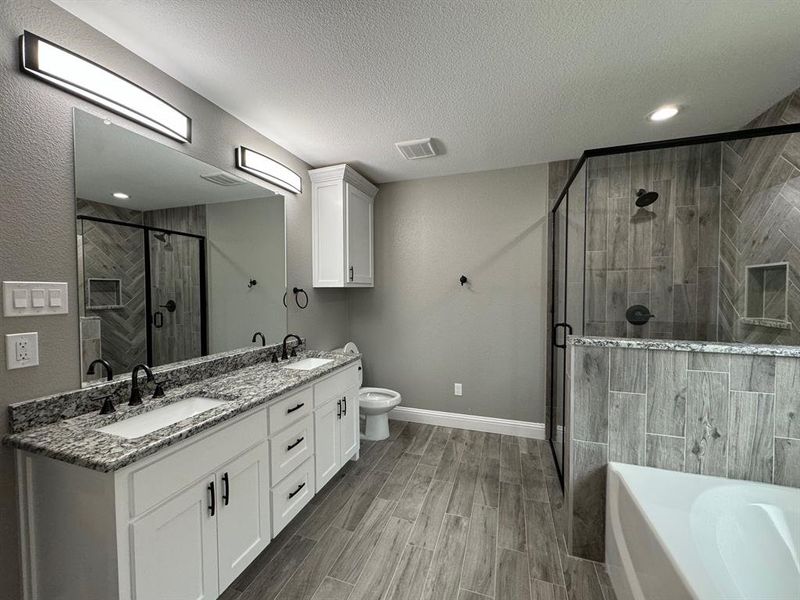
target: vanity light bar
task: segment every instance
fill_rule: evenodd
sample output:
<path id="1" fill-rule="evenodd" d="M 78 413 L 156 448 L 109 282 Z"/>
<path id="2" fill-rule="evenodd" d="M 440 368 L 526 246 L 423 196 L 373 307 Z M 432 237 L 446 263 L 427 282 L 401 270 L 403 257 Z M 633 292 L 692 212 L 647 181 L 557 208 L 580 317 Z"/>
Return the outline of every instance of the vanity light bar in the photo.
<path id="1" fill-rule="evenodd" d="M 181 142 L 191 142 L 191 118 L 143 88 L 99 65 L 26 30 L 20 38 L 21 54 L 21 67 L 24 72 L 41 79 Z"/>
<path id="2" fill-rule="evenodd" d="M 289 191 L 295 193 L 302 193 L 302 180 L 301 176 L 277 161 L 243 146 L 236 148 L 236 166 L 240 169 Z"/>

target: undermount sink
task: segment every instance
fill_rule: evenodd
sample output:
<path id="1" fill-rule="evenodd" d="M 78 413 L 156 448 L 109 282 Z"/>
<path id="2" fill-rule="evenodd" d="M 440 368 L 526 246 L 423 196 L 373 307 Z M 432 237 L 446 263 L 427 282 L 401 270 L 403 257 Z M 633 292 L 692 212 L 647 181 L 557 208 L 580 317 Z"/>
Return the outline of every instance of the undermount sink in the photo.
<path id="1" fill-rule="evenodd" d="M 129 439 L 135 439 L 222 405 L 226 401 L 203 397 L 190 397 L 136 416 L 116 422 L 104 427 L 96 429 L 97 431 Z"/>
<path id="2" fill-rule="evenodd" d="M 333 359 L 310 358 L 306 358 L 285 366 L 282 368 L 307 371 L 314 369 L 333 362 Z"/>

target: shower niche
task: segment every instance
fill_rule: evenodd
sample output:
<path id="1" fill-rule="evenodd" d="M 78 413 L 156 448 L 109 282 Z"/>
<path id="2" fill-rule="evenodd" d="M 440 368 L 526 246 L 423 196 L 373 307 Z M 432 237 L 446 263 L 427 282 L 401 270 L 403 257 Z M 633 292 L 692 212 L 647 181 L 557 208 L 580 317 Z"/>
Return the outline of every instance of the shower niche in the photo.
<path id="1" fill-rule="evenodd" d="M 749 265 L 745 267 L 746 273 L 745 314 L 740 321 L 745 324 L 782 329 L 791 329 L 792 325 L 788 318 L 788 291 L 790 286 L 788 268 L 787 262 L 760 265 Z"/>

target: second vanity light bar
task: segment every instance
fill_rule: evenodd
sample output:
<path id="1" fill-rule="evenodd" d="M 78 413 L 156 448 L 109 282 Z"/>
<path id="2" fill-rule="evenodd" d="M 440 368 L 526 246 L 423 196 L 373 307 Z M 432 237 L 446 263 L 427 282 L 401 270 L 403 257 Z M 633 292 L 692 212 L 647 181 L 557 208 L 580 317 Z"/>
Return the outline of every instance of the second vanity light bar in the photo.
<path id="1" fill-rule="evenodd" d="M 21 68 L 26 73 L 43 80 L 181 142 L 191 142 L 192 123 L 190 118 L 168 103 L 141 87 L 103 67 L 64 48 L 26 31 L 21 37 Z"/>
<path id="2" fill-rule="evenodd" d="M 302 177 L 284 165 L 271 158 L 240 145 L 236 150 L 236 166 L 240 169 L 289 191 L 295 193 L 302 193 Z"/>

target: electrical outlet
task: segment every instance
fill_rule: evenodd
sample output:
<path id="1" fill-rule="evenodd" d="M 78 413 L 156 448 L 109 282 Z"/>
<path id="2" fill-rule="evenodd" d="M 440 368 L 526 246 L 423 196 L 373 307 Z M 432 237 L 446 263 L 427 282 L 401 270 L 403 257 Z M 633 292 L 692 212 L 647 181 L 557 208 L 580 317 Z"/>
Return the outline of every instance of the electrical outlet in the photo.
<path id="1" fill-rule="evenodd" d="M 30 333 L 6 334 L 6 362 L 8 370 L 36 366 L 39 364 L 38 347 L 38 332 L 28 332 Z"/>
<path id="2" fill-rule="evenodd" d="M 462 384 L 460 383 L 454 383 L 454 395 L 457 396 L 462 396 Z"/>

